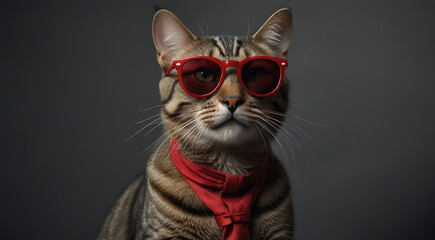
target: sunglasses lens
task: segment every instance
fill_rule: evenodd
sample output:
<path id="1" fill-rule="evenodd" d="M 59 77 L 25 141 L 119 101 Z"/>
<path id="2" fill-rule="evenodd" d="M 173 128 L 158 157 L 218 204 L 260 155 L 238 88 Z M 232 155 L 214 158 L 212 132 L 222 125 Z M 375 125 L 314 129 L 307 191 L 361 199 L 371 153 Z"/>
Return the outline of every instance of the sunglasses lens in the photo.
<path id="1" fill-rule="evenodd" d="M 263 59 L 256 59 L 248 62 L 243 65 L 241 74 L 242 72 L 243 81 L 246 87 L 251 91 L 258 94 L 267 94 L 272 92 L 278 87 L 280 79 L 280 68 L 277 63 L 271 60 Z"/>
<path id="2" fill-rule="evenodd" d="M 196 95 L 205 95 L 210 93 L 215 90 L 219 82 L 221 75 L 221 70 L 218 64 L 208 60 L 204 59 L 194 59 L 187 62 L 185 62 L 181 70 L 182 72 L 182 78 L 181 80 L 188 91 Z"/>

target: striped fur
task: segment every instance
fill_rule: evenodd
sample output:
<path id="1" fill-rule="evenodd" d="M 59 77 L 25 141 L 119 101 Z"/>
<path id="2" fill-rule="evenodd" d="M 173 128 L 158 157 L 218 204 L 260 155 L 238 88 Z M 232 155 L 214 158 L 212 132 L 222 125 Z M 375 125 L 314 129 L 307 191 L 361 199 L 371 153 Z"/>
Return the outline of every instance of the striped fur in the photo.
<path id="1" fill-rule="evenodd" d="M 263 160 L 270 149 L 270 142 L 279 129 L 288 105 L 288 81 L 286 80 L 281 90 L 271 96 L 263 98 L 254 97 L 244 92 L 237 79 L 234 70 L 229 68 L 224 83 L 218 92 L 211 97 L 198 99 L 188 95 L 180 88 L 175 70 L 161 80 L 160 86 L 163 103 L 161 113 L 164 129 L 164 139 L 154 152 L 147 164 L 146 174 L 139 177 L 131 184 L 118 200 L 105 222 L 98 239 L 221 239 L 222 229 L 216 223 L 212 214 L 184 180 L 170 159 L 169 143 L 172 138 L 178 138 L 181 142 L 179 151 L 190 160 L 200 163 L 230 174 L 246 174 Z M 184 47 L 170 41 L 174 36 L 154 32 L 158 60 L 164 73 L 172 60 L 195 56 L 209 56 L 225 60 L 241 60 L 250 56 L 265 55 L 286 58 L 287 51 L 276 52 L 278 48 L 268 44 L 268 40 L 276 45 L 282 30 L 286 25 L 280 22 L 291 16 L 287 9 L 281 9 L 271 17 L 255 35 L 246 37 L 225 36 L 197 37 L 192 35 L 173 14 L 165 10 L 159 11 L 156 16 L 166 15 L 168 21 L 184 39 L 176 39 L 180 42 L 189 42 Z M 280 162 L 272 155 L 271 166 L 265 184 L 252 209 L 250 227 L 253 239 L 293 239 L 293 218 L 291 194 L 287 176 Z M 224 97 L 238 95 L 241 99 L 234 115 L 240 123 L 234 122 L 222 123 L 222 118 L 229 109 L 223 102 Z"/>

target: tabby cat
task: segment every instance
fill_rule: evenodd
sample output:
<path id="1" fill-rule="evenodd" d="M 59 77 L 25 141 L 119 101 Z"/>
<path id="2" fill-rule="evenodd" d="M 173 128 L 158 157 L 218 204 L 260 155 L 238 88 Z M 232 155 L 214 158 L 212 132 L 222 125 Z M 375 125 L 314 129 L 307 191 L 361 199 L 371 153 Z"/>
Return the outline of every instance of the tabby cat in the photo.
<path id="1" fill-rule="evenodd" d="M 157 59 L 162 69 L 162 78 L 159 85 L 162 101 L 161 116 L 164 128 L 164 139 L 155 151 L 148 162 L 145 174 L 133 181 L 118 200 L 105 221 L 98 239 L 222 239 L 223 228 L 218 225 L 211 210 L 204 204 L 182 176 L 171 158 L 171 142 L 177 141 L 177 149 L 180 154 L 190 161 L 230 175 L 246 175 L 268 159 L 270 164 L 262 187 L 251 207 L 249 225 L 251 239 L 293 239 L 293 223 L 292 203 L 288 178 L 281 164 L 271 152 L 271 141 L 283 122 L 288 102 L 288 93 L 289 83 L 283 76 L 286 65 L 287 51 L 292 33 L 292 16 L 289 9 L 280 9 L 272 15 L 254 35 L 245 37 L 225 36 L 196 36 L 189 31 L 175 15 L 166 10 L 159 10 L 155 15 L 153 22 L 153 37 L 157 53 Z M 213 189 L 217 196 L 220 190 Z"/>

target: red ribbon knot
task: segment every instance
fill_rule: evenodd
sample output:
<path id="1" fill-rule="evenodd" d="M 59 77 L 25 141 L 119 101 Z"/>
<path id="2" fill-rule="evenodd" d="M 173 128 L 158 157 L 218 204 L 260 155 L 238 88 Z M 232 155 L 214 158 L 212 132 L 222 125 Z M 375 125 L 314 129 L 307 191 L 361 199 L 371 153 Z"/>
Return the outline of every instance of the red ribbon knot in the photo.
<path id="1" fill-rule="evenodd" d="M 239 223 L 249 223 L 250 221 L 250 213 L 236 213 L 234 214 L 227 214 L 223 215 L 215 216 L 215 219 L 217 223 L 220 227 L 224 227 L 232 224 Z"/>

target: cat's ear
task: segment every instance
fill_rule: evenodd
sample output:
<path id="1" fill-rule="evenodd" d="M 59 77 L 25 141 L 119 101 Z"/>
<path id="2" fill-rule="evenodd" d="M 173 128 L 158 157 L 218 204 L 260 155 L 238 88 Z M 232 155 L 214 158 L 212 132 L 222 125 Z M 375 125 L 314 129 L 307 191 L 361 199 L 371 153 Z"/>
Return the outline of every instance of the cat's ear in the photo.
<path id="1" fill-rule="evenodd" d="M 184 26 L 182 22 L 174 14 L 167 10 L 161 8 L 155 15 L 153 21 L 152 30 L 154 43 L 157 51 L 157 56 L 159 64 L 164 68 L 169 67 L 176 56 L 179 55 L 180 51 L 184 49 L 192 43 L 196 39 L 195 35 L 190 32 L 188 28 Z"/>
<path id="2" fill-rule="evenodd" d="M 274 13 L 262 26 L 252 37 L 260 42 L 260 43 L 265 45 L 269 48 L 274 52 L 276 56 L 280 56 L 287 57 L 287 50 L 290 43 L 291 38 L 292 34 L 292 15 L 290 10 L 286 8 L 282 8 Z"/>

